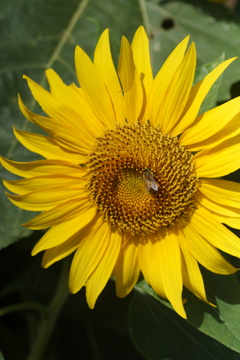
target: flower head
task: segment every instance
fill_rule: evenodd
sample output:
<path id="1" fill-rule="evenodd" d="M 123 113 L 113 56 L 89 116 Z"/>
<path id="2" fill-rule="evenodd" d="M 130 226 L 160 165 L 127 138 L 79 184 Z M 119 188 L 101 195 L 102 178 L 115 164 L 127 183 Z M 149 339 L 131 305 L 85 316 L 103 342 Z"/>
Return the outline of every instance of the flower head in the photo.
<path id="1" fill-rule="evenodd" d="M 42 212 L 24 225 L 32 229 L 50 228 L 32 250 L 33 255 L 45 250 L 42 265 L 46 267 L 74 252 L 70 273 L 69 287 L 74 294 L 85 286 L 88 305 L 93 308 L 98 297 L 111 276 L 115 275 L 117 296 L 124 297 L 133 289 L 141 273 L 158 295 L 168 299 L 180 316 L 186 316 L 182 300 L 183 285 L 207 303 L 204 286 L 199 264 L 218 274 L 231 274 L 237 270 L 225 260 L 218 249 L 235 256 L 240 256 L 240 240 L 222 224 L 240 229 L 240 184 L 217 178 L 239 169 L 240 131 L 239 123 L 240 97 L 199 115 L 201 104 L 213 84 L 233 59 L 228 60 L 219 65 L 197 84 L 193 86 L 196 63 L 196 52 L 194 43 L 187 50 L 188 37 L 183 40 L 170 55 L 154 79 L 150 62 L 148 38 L 142 26 L 137 31 L 131 45 L 123 36 L 117 74 L 112 60 L 107 29 L 101 36 L 96 47 L 93 63 L 80 47 L 76 48 L 76 69 L 80 87 L 73 84 L 66 86 L 53 70 L 46 70 L 50 91 L 44 89 L 32 80 L 25 76 L 34 97 L 47 115 L 47 118 L 30 112 L 19 97 L 20 108 L 27 119 L 47 132 L 46 136 L 15 130 L 16 137 L 28 149 L 43 156 L 42 160 L 22 164 L 2 158 L 3 167 L 25 179 L 4 182 L 6 187 L 16 195 L 8 194 L 10 201 L 23 209 Z"/>

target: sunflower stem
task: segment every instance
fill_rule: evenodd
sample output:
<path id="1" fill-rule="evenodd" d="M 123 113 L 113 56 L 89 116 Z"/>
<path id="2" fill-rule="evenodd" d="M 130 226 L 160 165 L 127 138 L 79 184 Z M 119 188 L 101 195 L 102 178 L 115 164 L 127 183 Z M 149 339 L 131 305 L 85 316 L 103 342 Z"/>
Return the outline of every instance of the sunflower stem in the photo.
<path id="1" fill-rule="evenodd" d="M 31 352 L 27 359 L 28 360 L 41 360 L 45 359 L 46 351 L 49 343 L 57 320 L 60 312 L 69 295 L 68 284 L 67 286 L 68 280 L 69 270 L 68 261 L 64 261 L 62 266 L 61 273 L 59 277 L 59 281 L 53 297 L 50 303 L 46 308 L 46 316 L 42 317 L 38 328 L 35 340 L 32 346 Z"/>

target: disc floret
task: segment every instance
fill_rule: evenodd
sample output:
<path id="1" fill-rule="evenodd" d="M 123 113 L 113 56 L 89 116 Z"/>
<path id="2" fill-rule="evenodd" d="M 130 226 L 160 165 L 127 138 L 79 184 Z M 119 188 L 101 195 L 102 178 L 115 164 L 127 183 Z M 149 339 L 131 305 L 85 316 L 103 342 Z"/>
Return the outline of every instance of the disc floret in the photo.
<path id="1" fill-rule="evenodd" d="M 92 200 L 97 206 L 100 213 L 114 226 L 133 235 L 154 233 L 162 227 L 172 225 L 180 218 L 187 217 L 187 212 L 194 207 L 194 195 L 197 190 L 197 181 L 192 160 L 192 154 L 179 144 L 178 138 L 166 134 L 162 134 L 159 127 L 153 127 L 149 124 L 141 125 L 139 124 L 135 126 L 131 125 L 118 126 L 115 130 L 109 130 L 105 132 L 104 136 L 97 138 L 93 151 L 90 156 L 87 165 L 89 169 L 90 180 L 89 184 L 90 196 Z"/>

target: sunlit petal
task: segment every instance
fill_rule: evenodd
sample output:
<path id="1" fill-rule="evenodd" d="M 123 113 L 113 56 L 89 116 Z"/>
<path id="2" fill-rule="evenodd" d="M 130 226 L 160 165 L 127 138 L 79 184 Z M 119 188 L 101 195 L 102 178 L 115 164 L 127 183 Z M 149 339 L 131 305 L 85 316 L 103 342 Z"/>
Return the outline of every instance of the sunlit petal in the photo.
<path id="1" fill-rule="evenodd" d="M 98 296 L 105 286 L 110 277 L 118 257 L 121 245 L 122 238 L 120 234 L 116 232 L 111 234 L 109 243 L 107 248 L 100 261 L 97 268 L 90 277 L 86 285 L 86 295 L 88 304 L 90 308 L 94 308 L 94 306 Z"/>
<path id="2" fill-rule="evenodd" d="M 116 292 L 119 297 L 125 297 L 132 289 L 135 285 L 139 277 L 140 271 L 138 260 L 138 250 L 137 246 L 133 243 L 127 243 L 127 242 L 123 244 L 116 263 L 114 272 L 116 277 Z"/>
<path id="3" fill-rule="evenodd" d="M 118 71 L 122 86 L 124 94 L 124 102 L 126 118 L 130 124 L 134 124 L 139 118 L 140 113 L 142 109 L 143 103 L 143 91 L 139 75 L 137 71 L 134 63 L 132 50 L 130 45 L 127 39 L 124 36 L 122 39 L 120 52 L 119 61 Z"/>

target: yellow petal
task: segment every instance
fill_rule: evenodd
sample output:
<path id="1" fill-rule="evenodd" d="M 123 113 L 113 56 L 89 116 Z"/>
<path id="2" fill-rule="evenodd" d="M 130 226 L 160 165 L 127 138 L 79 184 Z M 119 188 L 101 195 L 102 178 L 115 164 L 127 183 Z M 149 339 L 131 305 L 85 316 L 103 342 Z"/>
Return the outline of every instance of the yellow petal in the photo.
<path id="1" fill-rule="evenodd" d="M 69 284 L 71 292 L 74 293 L 78 292 L 86 283 L 89 278 L 98 266 L 109 245 L 111 229 L 108 223 L 102 221 L 101 217 L 95 226 L 95 230 L 90 233 L 89 236 L 85 237 L 81 242 L 78 249 L 75 254 L 71 266 Z"/>
<path id="2" fill-rule="evenodd" d="M 51 133 L 52 132 L 48 127 L 49 123 L 51 124 L 50 118 L 36 114 L 27 109 L 22 100 L 20 94 L 18 94 L 18 104 L 21 111 L 25 118 L 27 118 L 29 121 L 43 129 L 47 132 Z M 55 122 L 58 123 L 58 121 Z M 45 126 L 46 124 L 46 128 Z"/>
<path id="3" fill-rule="evenodd" d="M 149 43 L 148 37 L 143 27 L 144 26 L 140 26 L 135 34 L 131 45 L 132 49 L 134 62 L 141 81 L 143 86 L 143 112 L 141 115 L 142 123 L 149 119 L 149 117 L 146 111 L 146 107 L 148 99 L 150 89 L 152 85 L 153 81 L 152 69 L 151 64 L 150 54 Z"/>
<path id="4" fill-rule="evenodd" d="M 172 134 L 173 136 L 177 136 L 184 131 L 190 126 L 191 126 L 197 116 L 202 103 L 204 99 L 214 83 L 223 72 L 236 58 L 232 58 L 223 62 L 223 63 L 219 65 L 213 70 L 202 80 L 193 87 L 189 96 L 189 99 L 186 105 L 185 110 L 185 114 L 180 120 L 177 126 L 173 129 Z"/>
<path id="5" fill-rule="evenodd" d="M 94 114 L 86 99 L 83 94 L 82 90 L 72 85 L 67 86 L 61 79 L 55 71 L 49 68 L 46 72 L 46 76 L 48 80 L 50 87 L 51 92 L 55 98 L 61 102 L 62 106 L 66 106 L 67 113 L 71 112 L 72 116 L 68 118 L 68 123 L 72 123 L 72 125 L 78 128 L 89 138 L 90 134 L 94 137 L 104 132 L 104 126 Z"/>
<path id="6" fill-rule="evenodd" d="M 87 160 L 84 156 L 77 152 L 71 152 L 64 148 L 59 146 L 57 142 L 52 138 L 48 136 L 45 136 L 21 131 L 14 129 L 14 133 L 19 142 L 21 142 L 25 147 L 31 151 L 39 154 L 47 159 L 53 159 L 66 161 L 70 161 L 77 164 L 83 163 Z"/>
<path id="7" fill-rule="evenodd" d="M 194 43 L 192 43 L 185 55 L 182 61 L 174 75 L 170 84 L 167 92 L 166 92 L 164 101 L 162 105 L 159 122 L 162 130 L 165 133 L 170 133 L 178 121 L 184 109 L 187 102 L 192 85 L 194 77 L 196 65 L 196 49 Z"/>
<path id="8" fill-rule="evenodd" d="M 108 246 L 100 262 L 95 270 L 87 282 L 86 287 L 86 296 L 89 307 L 93 309 L 96 301 L 99 295 L 105 286 L 111 275 L 117 260 L 121 246 L 122 237 L 117 231 L 116 233 L 112 232 L 110 238 Z"/>
<path id="9" fill-rule="evenodd" d="M 230 217 L 234 217 L 239 218 L 240 216 L 240 209 L 235 207 L 230 207 L 225 205 L 221 205 L 221 203 L 218 203 L 217 199 L 216 198 L 216 202 L 200 194 L 195 196 L 198 199 L 202 206 L 203 206 L 209 210 L 214 212 L 220 215 Z"/>
<path id="10" fill-rule="evenodd" d="M 140 267 L 147 281 L 152 286 L 156 293 L 163 297 L 168 299 L 179 315 L 186 318 L 186 316 L 182 301 L 182 287 L 183 285 L 181 267 L 181 257 L 177 237 L 171 234 L 163 238 L 161 238 L 153 243 L 150 241 L 143 245 L 139 245 L 139 255 Z"/>
<path id="11" fill-rule="evenodd" d="M 86 186 L 87 182 L 76 176 L 74 177 L 66 176 L 59 174 L 55 175 L 48 175 L 30 178 L 10 181 L 4 180 L 3 181 L 4 186 L 10 191 L 17 194 L 21 195 L 25 195 L 31 192 L 37 191 L 41 189 L 48 191 L 53 190 L 57 188 L 64 189 L 71 187 L 71 188 L 75 187 L 79 188 L 80 183 L 83 189 L 84 186 Z"/>
<path id="12" fill-rule="evenodd" d="M 71 139 L 73 145 L 81 149 L 81 146 L 85 145 L 88 149 L 91 148 L 94 138 L 92 134 L 79 122 L 79 116 L 75 113 L 73 107 L 65 106 L 63 102 L 55 97 L 49 92 L 43 88 L 38 84 L 26 76 L 23 77 L 28 81 L 28 85 L 35 99 L 36 99 L 43 110 L 50 118 L 48 120 L 49 123 L 53 122 L 52 129 L 53 133 L 61 135 L 62 137 L 67 136 L 67 139 Z M 82 145 L 79 145 L 78 143 L 81 138 Z"/>
<path id="13" fill-rule="evenodd" d="M 182 290 L 183 284 L 181 266 L 181 257 L 179 245 L 177 236 L 173 233 L 169 233 L 165 239 L 161 239 L 158 243 L 158 247 L 157 251 L 160 256 L 161 253 L 161 266 L 162 279 L 165 292 L 167 297 L 178 314 L 184 318 L 186 318 L 185 309 L 184 311 L 182 300 Z"/>
<path id="14" fill-rule="evenodd" d="M 83 133 L 75 129 L 75 127 L 71 126 L 65 121 L 60 121 L 57 119 L 49 118 L 45 117 L 35 114 L 28 110 L 24 104 L 19 95 L 19 107 L 23 114 L 27 119 L 41 128 L 46 132 L 52 136 L 53 136 L 56 142 L 60 142 L 60 146 L 66 147 L 70 149 L 70 151 L 77 152 L 81 154 L 89 154 L 89 149 L 90 144 L 83 135 Z M 68 140 L 71 139 L 72 143 Z M 78 135 L 76 138 L 76 134 Z"/>
<path id="15" fill-rule="evenodd" d="M 44 211 L 49 210 L 58 205 L 66 200 L 77 198 L 82 194 L 82 196 L 86 196 L 86 191 L 80 188 L 69 189 L 67 190 L 62 188 L 63 189 L 40 190 L 29 193 L 25 195 L 15 195 L 7 194 L 8 197 L 13 204 L 25 210 L 36 211 Z"/>
<path id="16" fill-rule="evenodd" d="M 77 45 L 75 53 L 75 63 L 78 80 L 80 84 L 82 90 L 89 104 L 92 108 L 93 112 L 104 125 L 111 129 L 115 127 L 116 119 L 111 100 L 105 84 L 98 70 L 94 65 L 86 53 Z"/>
<path id="17" fill-rule="evenodd" d="M 70 175 L 79 174 L 79 172 L 83 175 L 83 169 L 78 165 L 69 162 L 56 160 L 43 160 L 28 162 L 17 162 L 2 158 L 0 158 L 2 166 L 9 171 L 19 176 L 27 178 L 38 176 L 54 174 L 66 174 Z"/>
<path id="18" fill-rule="evenodd" d="M 240 229 L 240 218 L 232 218 L 220 215 L 216 213 L 211 212 L 211 216 L 217 220 L 219 222 L 236 229 Z M 205 210 L 207 211 L 206 207 Z"/>
<path id="19" fill-rule="evenodd" d="M 50 118 L 41 116 L 34 113 L 27 109 L 21 99 L 19 94 L 18 99 L 19 107 L 24 116 L 30 121 L 41 128 L 46 132 L 52 136 L 53 136 L 56 142 L 59 143 L 59 146 L 63 146 L 69 148 L 70 151 L 76 152 L 76 150 L 81 154 L 89 154 L 89 141 L 87 144 L 84 136 L 83 136 L 82 132 L 76 131 L 75 127 L 70 126 L 68 122 L 60 121 L 56 118 Z M 75 134 L 78 134 L 78 138 L 76 138 Z M 69 140 L 69 137 L 72 141 L 72 144 Z"/>
<path id="20" fill-rule="evenodd" d="M 81 240 L 78 234 L 75 234 L 68 240 L 61 245 L 55 247 L 47 250 L 45 252 L 42 259 L 42 266 L 43 268 L 47 268 L 56 262 L 66 257 L 76 250 L 78 247 Z"/>
<path id="21" fill-rule="evenodd" d="M 196 260 L 202 265 L 209 270 L 215 273 L 220 274 L 233 274 L 237 270 L 227 262 L 216 248 L 209 243 L 201 236 L 202 232 L 199 233 L 199 226 L 196 227 L 195 221 L 191 221 L 191 225 L 187 226 L 182 230 L 183 234 L 179 233 L 179 244 L 183 243 L 185 247 L 187 247 L 189 251 Z M 205 233 L 208 231 L 205 229 Z"/>
<path id="22" fill-rule="evenodd" d="M 47 231 L 37 243 L 31 252 L 33 256 L 44 250 L 57 247 L 67 241 L 78 236 L 80 243 L 86 234 L 92 230 L 94 225 L 97 218 L 91 207 L 86 213 L 86 217 L 82 212 L 79 216 L 76 216 L 72 219 L 68 221 L 53 227 Z"/>
<path id="23" fill-rule="evenodd" d="M 232 181 L 223 180 L 219 179 L 201 179 L 200 184 L 200 190 L 205 192 L 203 193 L 211 198 L 213 197 L 213 200 L 217 197 L 225 198 L 235 202 L 239 203 L 240 199 L 240 184 Z"/>
<path id="24" fill-rule="evenodd" d="M 156 243 L 153 244 L 150 240 L 143 245 L 139 243 L 138 250 L 140 268 L 147 283 L 150 284 L 158 295 L 164 298 L 166 298 L 166 296 L 161 279 L 160 262 L 160 257 L 156 262 L 156 256 L 157 256 L 155 248 L 156 248 Z"/>
<path id="25" fill-rule="evenodd" d="M 203 207 L 197 209 L 191 219 L 191 223 L 195 230 L 211 244 L 221 250 L 234 256 L 240 257 L 240 243 L 239 238 L 235 235 L 223 225 L 213 218 L 209 216 L 209 212 L 205 211 Z"/>
<path id="26" fill-rule="evenodd" d="M 49 266 L 67 256 L 73 252 L 77 249 L 81 241 L 87 236 L 88 236 L 91 231 L 93 227 L 93 225 L 90 221 L 87 225 L 86 223 L 86 217 L 81 225 L 81 229 L 80 229 L 69 238 L 61 244 L 59 245 L 46 250 L 43 257 L 42 262 L 42 266 L 45 268 L 49 267 Z"/>
<path id="27" fill-rule="evenodd" d="M 142 87 L 139 76 L 136 69 L 133 59 L 133 55 L 131 47 L 128 41 L 125 37 L 122 37 L 120 53 L 119 60 L 119 64 L 118 71 L 122 86 L 124 94 L 124 98 L 125 114 L 127 121 L 131 124 L 135 124 L 139 117 L 143 104 L 143 92 Z"/>
<path id="28" fill-rule="evenodd" d="M 231 210 L 235 211 L 236 213 L 240 212 L 239 206 L 240 200 L 240 184 L 229 181 L 222 180 L 216 179 L 201 179 L 199 183 L 199 191 L 205 196 L 212 201 L 222 206 L 226 206 L 226 208 L 236 208 Z M 233 215 L 226 215 L 232 217 Z M 236 189 L 236 191 L 233 190 Z"/>
<path id="29" fill-rule="evenodd" d="M 88 215 L 87 213 L 91 205 L 87 196 L 86 195 L 81 197 L 75 198 L 72 200 L 65 201 L 51 209 L 40 214 L 35 217 L 23 225 L 30 229 L 37 230 L 48 228 L 55 226 L 67 221 L 80 214 L 86 212 L 86 216 Z M 92 210 L 89 216 L 92 217 L 92 214 L 96 212 L 95 208 L 91 208 Z"/>
<path id="30" fill-rule="evenodd" d="M 165 97 L 171 84 L 173 78 L 178 68 L 181 63 L 189 40 L 189 35 L 174 49 L 161 68 L 155 78 L 151 87 L 149 95 L 148 108 L 149 120 L 152 125 L 160 125 L 162 103 L 165 101 Z"/>
<path id="31" fill-rule="evenodd" d="M 183 282 L 184 284 L 191 292 L 204 301 L 207 302 L 204 284 L 201 272 L 199 268 L 198 262 L 196 260 L 185 245 L 185 242 L 181 241 L 180 240 L 180 245 L 183 257 L 182 262 Z"/>
<path id="32" fill-rule="evenodd" d="M 195 125 L 188 129 L 181 135 L 180 140 L 181 145 L 186 147 L 192 151 L 197 151 L 212 146 L 213 142 L 216 142 L 219 137 L 221 141 L 225 140 L 227 135 L 225 127 L 233 118 L 237 116 L 239 122 L 240 96 L 210 110 L 199 116 L 196 120 L 196 125 Z M 221 137 L 221 130 L 225 129 Z M 240 127 L 235 126 L 240 132 Z"/>
<path id="33" fill-rule="evenodd" d="M 122 89 L 121 88 L 117 74 L 114 66 L 111 53 L 109 39 L 109 32 L 107 28 L 102 34 L 97 44 L 94 55 L 94 64 L 99 71 L 102 77 L 110 95 L 112 101 L 117 122 L 120 124 L 124 124 L 125 118 Z"/>
<path id="34" fill-rule="evenodd" d="M 121 298 L 129 294 L 135 285 L 139 277 L 140 269 L 138 259 L 138 250 L 135 243 L 127 243 L 123 244 L 117 260 L 115 268 L 114 273 L 116 277 L 116 288 L 117 296 Z"/>
<path id="35" fill-rule="evenodd" d="M 239 135 L 225 141 L 214 148 L 209 150 L 204 150 L 196 154 L 193 159 L 196 163 L 196 172 L 198 177 L 220 177 L 228 174 L 240 168 L 240 156 L 239 158 L 240 150 L 240 137 Z"/>

